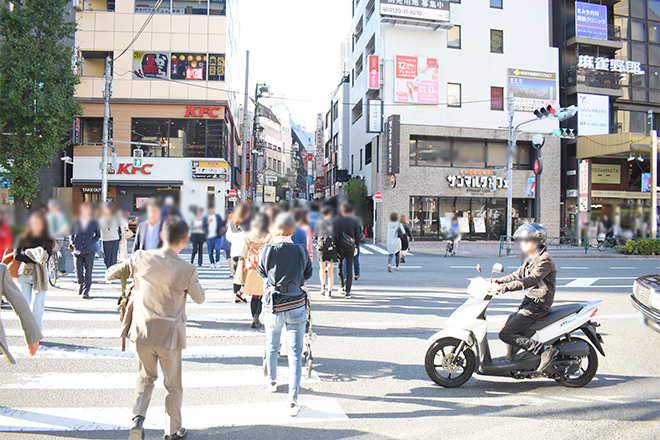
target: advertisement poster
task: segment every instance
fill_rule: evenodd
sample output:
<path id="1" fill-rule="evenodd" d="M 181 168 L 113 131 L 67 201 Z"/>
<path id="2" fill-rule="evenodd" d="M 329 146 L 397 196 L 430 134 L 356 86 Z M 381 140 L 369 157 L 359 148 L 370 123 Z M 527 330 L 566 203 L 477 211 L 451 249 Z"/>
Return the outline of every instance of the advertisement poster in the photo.
<path id="1" fill-rule="evenodd" d="M 394 102 L 426 104 L 439 104 L 439 68 L 437 58 L 428 58 L 409 56 L 396 56 L 394 98 Z"/>
<path id="2" fill-rule="evenodd" d="M 607 184 L 620 185 L 621 181 L 621 166 L 617 164 L 591 164 L 591 183 L 602 184 Z"/>
<path id="3" fill-rule="evenodd" d="M 405 1 L 399 0 L 380 0 L 380 14 L 386 16 L 423 20 L 440 21 L 445 22 L 450 21 L 450 0 L 442 1 L 438 0 L 434 1 L 419 0 L 417 1 L 409 0 Z"/>
<path id="4" fill-rule="evenodd" d="M 134 79 L 168 79 L 168 59 L 169 55 L 166 53 L 149 53 L 134 51 L 133 54 L 133 62 L 132 67 Z"/>
<path id="5" fill-rule="evenodd" d="M 576 35 L 580 37 L 584 37 L 607 40 L 608 38 L 608 18 L 607 6 L 584 2 L 576 1 Z"/>
<path id="6" fill-rule="evenodd" d="M 557 105 L 557 82 L 556 73 L 516 69 L 508 69 L 508 91 L 513 93 L 514 101 L 514 110 L 518 111 L 531 112 L 547 105 Z"/>
<path id="7" fill-rule="evenodd" d="M 371 90 L 375 90 L 380 88 L 380 83 L 379 60 L 379 56 L 374 55 L 370 55 L 368 58 L 368 88 Z"/>
<path id="8" fill-rule="evenodd" d="M 591 205 L 591 178 L 590 174 L 591 168 L 590 160 L 579 160 L 579 177 L 578 200 L 578 208 L 580 212 L 585 212 L 590 211 Z"/>
<path id="9" fill-rule="evenodd" d="M 470 232 L 469 219 L 468 217 L 459 217 L 458 219 L 460 232 L 463 233 L 468 233 Z"/>
<path id="10" fill-rule="evenodd" d="M 208 81 L 225 81 L 225 54 L 210 54 L 208 61 Z"/>
<path id="11" fill-rule="evenodd" d="M 173 53 L 171 63 L 171 79 L 178 80 L 206 80 L 206 54 L 189 54 Z"/>
<path id="12" fill-rule="evenodd" d="M 483 233 L 485 234 L 486 232 L 485 219 L 482 217 L 474 217 L 473 220 L 475 233 L 481 234 Z"/>
<path id="13" fill-rule="evenodd" d="M 643 173 L 642 176 L 642 192 L 651 192 L 652 183 L 651 180 L 652 174 L 650 173 Z"/>
<path id="14" fill-rule="evenodd" d="M 255 201 L 258 202 L 262 202 L 263 200 L 263 185 L 259 184 L 258 184 L 256 188 L 256 197 Z"/>
<path id="15" fill-rule="evenodd" d="M 534 197 L 535 195 L 536 180 L 534 176 L 530 177 L 528 177 L 527 189 L 526 190 L 525 197 Z"/>
<path id="16" fill-rule="evenodd" d="M 609 123 L 610 119 L 609 108 L 609 96 L 578 93 L 578 135 L 583 136 L 609 134 Z"/>
<path id="17" fill-rule="evenodd" d="M 263 199 L 264 203 L 275 203 L 276 201 L 276 187 L 274 186 L 264 186 L 263 189 Z"/>

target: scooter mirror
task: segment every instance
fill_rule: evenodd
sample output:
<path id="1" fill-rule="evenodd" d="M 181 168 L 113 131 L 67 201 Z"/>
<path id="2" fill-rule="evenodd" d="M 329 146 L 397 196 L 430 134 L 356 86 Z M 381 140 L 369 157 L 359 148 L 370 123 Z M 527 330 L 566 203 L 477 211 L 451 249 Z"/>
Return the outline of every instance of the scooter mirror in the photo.
<path id="1" fill-rule="evenodd" d="M 477 271 L 480 273 L 482 273 L 482 268 L 480 264 L 478 264 L 477 267 Z"/>
<path id="2" fill-rule="evenodd" d="M 504 268 L 502 264 L 500 263 L 495 263 L 492 270 L 494 274 L 495 273 L 502 273 L 504 272 Z"/>

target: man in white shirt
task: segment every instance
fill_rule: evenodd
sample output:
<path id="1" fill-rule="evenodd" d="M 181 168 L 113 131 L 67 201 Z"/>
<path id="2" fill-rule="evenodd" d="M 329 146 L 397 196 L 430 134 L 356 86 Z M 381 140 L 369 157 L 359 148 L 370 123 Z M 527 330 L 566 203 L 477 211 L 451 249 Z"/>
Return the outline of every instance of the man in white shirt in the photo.
<path id="1" fill-rule="evenodd" d="M 138 226 L 133 249 L 133 252 L 140 250 L 152 250 L 160 248 L 162 244 L 160 233 L 162 227 L 162 223 L 160 218 L 161 214 L 161 208 L 154 202 L 150 202 L 147 207 L 147 221 L 143 222 Z"/>

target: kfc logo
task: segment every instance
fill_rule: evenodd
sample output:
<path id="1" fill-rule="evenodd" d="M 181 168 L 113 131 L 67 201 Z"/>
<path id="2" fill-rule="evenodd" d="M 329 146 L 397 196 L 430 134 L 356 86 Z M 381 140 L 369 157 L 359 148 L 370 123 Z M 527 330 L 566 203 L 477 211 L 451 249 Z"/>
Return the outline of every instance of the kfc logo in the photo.
<path id="1" fill-rule="evenodd" d="M 213 118 L 219 118 L 221 114 L 217 113 L 221 110 L 221 106 L 187 106 L 186 112 L 184 117 L 189 117 L 202 118 L 206 116 Z"/>
<path id="2" fill-rule="evenodd" d="M 123 163 L 118 165 L 117 169 L 116 174 L 125 174 L 134 175 L 139 172 L 144 175 L 150 175 L 151 171 L 150 170 L 153 164 L 145 164 L 140 167 L 135 167 L 133 164 Z"/>

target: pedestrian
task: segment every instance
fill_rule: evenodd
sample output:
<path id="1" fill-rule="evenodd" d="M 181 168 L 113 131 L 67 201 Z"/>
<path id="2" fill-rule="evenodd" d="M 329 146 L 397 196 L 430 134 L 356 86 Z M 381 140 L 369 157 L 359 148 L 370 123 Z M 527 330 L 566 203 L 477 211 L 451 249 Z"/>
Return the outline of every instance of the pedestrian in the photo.
<path id="1" fill-rule="evenodd" d="M 359 222 L 355 216 L 351 215 L 353 208 L 349 202 L 343 202 L 340 207 L 340 217 L 335 220 L 335 241 L 337 249 L 338 261 L 338 272 L 342 291 L 347 299 L 350 297 L 353 280 L 353 269 L 354 259 L 357 254 L 357 245 L 361 232 L 361 227 Z"/>
<path id="2" fill-rule="evenodd" d="M 165 400 L 165 440 L 182 439 L 186 434 L 186 429 L 182 427 L 181 407 L 182 403 L 182 351 L 186 346 L 186 305 L 187 295 L 198 304 L 204 303 L 205 293 L 198 280 L 197 268 L 178 256 L 188 241 L 189 226 L 180 218 L 169 218 L 164 221 L 161 234 L 164 245 L 156 250 L 136 251 L 127 262 L 113 266 L 107 270 L 105 275 L 108 280 L 121 278 L 122 268 L 126 268 L 128 276 L 133 278 L 134 285 L 131 296 L 132 312 L 128 307 L 130 323 L 126 336 L 134 343 L 139 363 L 139 376 L 133 400 L 133 421 L 129 440 L 144 440 L 144 421 L 158 374 L 158 364 L 160 364 L 167 393 Z"/>
<path id="3" fill-rule="evenodd" d="M 192 244 L 192 253 L 190 263 L 193 264 L 196 256 L 198 257 L 198 266 L 202 268 L 203 262 L 203 248 L 205 240 L 205 233 L 203 213 L 203 209 L 198 207 L 195 210 L 195 216 L 191 223 L 190 229 L 191 231 L 190 236 L 190 240 Z"/>
<path id="4" fill-rule="evenodd" d="M 354 280 L 358 280 L 360 276 L 360 264 L 359 260 L 360 252 L 360 246 L 364 241 L 364 228 L 360 219 L 356 214 L 355 206 L 353 204 L 349 204 L 351 210 L 349 215 L 354 218 L 359 226 L 360 230 L 357 238 L 355 243 L 357 252 L 356 253 L 353 260 L 353 268 Z M 347 264 L 344 262 L 344 266 Z"/>
<path id="5" fill-rule="evenodd" d="M 17 287 L 9 273 L 8 267 L 4 264 L 0 264 L 0 283 L 2 290 L 0 297 L 6 298 L 13 310 L 19 318 L 25 337 L 30 355 L 34 357 L 39 347 L 39 342 L 42 338 L 42 333 L 36 318 L 31 311 L 28 303 Z M 16 363 L 9 351 L 4 329 L 0 319 L 0 350 L 11 364 Z"/>
<path id="6" fill-rule="evenodd" d="M 211 205 L 207 208 L 207 215 L 203 217 L 203 223 L 202 225 L 205 236 L 210 263 L 212 269 L 220 267 L 220 250 L 218 241 L 224 234 L 224 228 L 225 224 L 220 215 L 215 212 L 215 207 Z"/>
<path id="7" fill-rule="evenodd" d="M 99 219 L 99 225 L 101 233 L 101 239 L 105 266 L 108 268 L 116 264 L 118 256 L 120 243 L 123 242 L 125 232 L 116 209 L 112 205 L 105 203 L 101 210 L 101 216 Z"/>
<path id="8" fill-rule="evenodd" d="M 306 249 L 307 247 L 307 235 L 304 229 L 298 226 L 298 220 L 297 213 L 298 212 L 294 213 L 294 218 L 296 222 L 296 225 L 294 233 L 291 237 L 292 242 L 301 246 Z"/>
<path id="9" fill-rule="evenodd" d="M 313 264 L 313 236 L 312 229 L 309 223 L 309 212 L 304 209 L 298 209 L 295 213 L 296 227 L 304 231 L 306 236 L 306 244 L 305 246 L 309 253 L 310 259 Z"/>
<path id="10" fill-rule="evenodd" d="M 331 206 L 326 205 L 321 208 L 321 217 L 316 223 L 314 229 L 314 237 L 317 241 L 316 246 L 320 270 L 319 274 L 321 283 L 321 295 L 328 294 L 328 298 L 332 296 L 334 280 L 334 265 L 337 260 L 337 250 L 335 246 L 334 239 L 335 235 L 334 228 L 333 210 Z M 327 277 L 327 290 L 326 287 L 326 275 Z"/>
<path id="11" fill-rule="evenodd" d="M 160 248 L 162 245 L 162 240 L 160 234 L 162 226 L 161 215 L 161 210 L 155 201 L 149 201 L 146 208 L 147 220 L 138 225 L 136 231 L 136 236 L 134 241 L 133 252 L 140 250 L 152 250 Z"/>
<path id="12" fill-rule="evenodd" d="M 312 276 L 313 268 L 306 250 L 292 242 L 290 237 L 295 232 L 295 220 L 292 215 L 284 213 L 278 215 L 275 221 L 273 244 L 267 245 L 261 253 L 258 272 L 266 284 L 265 311 L 266 315 L 267 351 L 266 359 L 269 391 L 277 393 L 277 365 L 282 329 L 286 324 L 289 370 L 289 404 L 290 414 L 293 418 L 300 412 L 300 406 L 298 401 L 302 370 L 302 353 L 307 317 L 307 294 L 303 287 L 307 280 Z"/>
<path id="13" fill-rule="evenodd" d="M 119 223 L 122 230 L 122 239 L 119 244 L 119 262 L 125 261 L 128 257 L 128 246 L 127 244 L 128 240 L 134 236 L 133 231 L 130 229 L 128 219 L 128 213 L 122 210 L 117 213 Z"/>
<path id="14" fill-rule="evenodd" d="M 236 282 L 243 285 L 243 295 L 251 295 L 251 312 L 253 319 L 252 328 L 261 328 L 262 324 L 259 318 L 262 310 L 262 298 L 264 291 L 263 281 L 257 272 L 257 268 L 261 251 L 266 245 L 271 243 L 272 237 L 269 231 L 270 221 L 268 216 L 264 213 L 257 213 L 251 224 L 250 230 L 245 236 L 245 242 L 241 258 L 237 267 Z"/>
<path id="15" fill-rule="evenodd" d="M 225 234 L 221 238 L 218 245 L 216 242 L 216 247 L 218 247 L 222 253 L 223 251 L 230 271 L 230 278 L 234 278 L 234 272 L 233 268 L 231 264 L 231 243 L 227 240 L 226 235 L 226 227 L 225 229 Z M 220 267 L 219 262 L 215 266 Z"/>
<path id="16" fill-rule="evenodd" d="M 59 276 L 63 276 L 67 275 L 66 266 L 66 255 L 64 249 L 64 240 L 70 233 L 69 223 L 65 215 L 61 212 L 58 200 L 56 199 L 50 199 L 48 202 L 48 211 L 47 216 L 51 237 L 53 237 L 60 249 L 60 256 L 58 260 L 58 266 Z"/>
<path id="17" fill-rule="evenodd" d="M 608 239 L 614 236 L 614 222 L 610 219 L 608 215 L 604 214 L 603 216 L 602 214 L 602 229 Z"/>
<path id="18" fill-rule="evenodd" d="M 401 244 L 402 248 L 400 260 L 401 263 L 405 263 L 405 258 L 407 254 L 410 249 L 409 242 L 414 241 L 408 221 L 406 216 L 404 213 L 399 219 L 403 232 L 401 239 Z"/>
<path id="19" fill-rule="evenodd" d="M 14 248 L 13 259 L 20 262 L 18 273 L 18 280 L 22 293 L 34 315 L 40 330 L 42 329 L 42 323 L 46 293 L 48 286 L 48 261 L 53 252 L 55 242 L 50 235 L 48 222 L 46 216 L 40 211 L 35 211 L 30 215 L 25 232 L 17 238 Z"/>
<path id="20" fill-rule="evenodd" d="M 95 254 L 95 246 L 100 238 L 100 231 L 98 222 L 92 215 L 92 206 L 86 202 L 80 205 L 80 217 L 74 221 L 73 226 L 72 235 L 70 238 L 70 245 L 74 259 L 74 267 L 76 271 L 79 288 L 79 294 L 85 299 L 89 298 L 89 294 L 92 282 L 92 276 Z"/>
<path id="21" fill-rule="evenodd" d="M 245 242 L 245 232 L 249 229 L 250 213 L 249 205 L 241 202 L 234 210 L 231 215 L 231 220 L 227 228 L 226 236 L 231 245 L 231 252 L 230 250 L 232 271 L 235 275 L 237 267 L 240 258 L 243 253 L 243 249 Z M 240 292 L 242 285 L 234 282 L 233 286 L 235 295 L 235 303 L 248 302 Z"/>
<path id="22" fill-rule="evenodd" d="M 165 197 L 163 205 L 161 209 L 161 221 L 163 221 L 169 217 L 175 216 L 179 218 L 183 218 L 180 209 L 176 206 L 174 198 L 170 196 Z"/>
<path id="23" fill-rule="evenodd" d="M 458 243 L 460 242 L 461 238 L 461 233 L 460 224 L 457 218 L 453 218 L 451 222 L 450 227 L 448 233 L 448 240 L 451 240 L 453 242 L 452 255 L 456 255 Z"/>
<path id="24" fill-rule="evenodd" d="M 395 260 L 395 270 L 399 271 L 399 267 L 401 246 L 401 238 L 402 230 L 401 225 L 398 220 L 398 214 L 394 212 L 390 214 L 390 222 L 388 223 L 387 236 L 388 265 L 387 268 L 388 272 L 392 272 L 392 261 Z"/>

